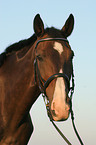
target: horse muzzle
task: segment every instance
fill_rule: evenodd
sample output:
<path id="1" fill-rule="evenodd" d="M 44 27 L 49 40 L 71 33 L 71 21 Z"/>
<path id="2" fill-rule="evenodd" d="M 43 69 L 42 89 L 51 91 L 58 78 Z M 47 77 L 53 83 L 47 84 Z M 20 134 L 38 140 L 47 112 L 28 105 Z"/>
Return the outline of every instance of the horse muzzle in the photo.
<path id="1" fill-rule="evenodd" d="M 70 112 L 70 104 L 66 104 L 68 103 L 65 104 L 64 102 L 61 103 L 60 101 L 61 105 L 60 106 L 59 102 L 57 103 L 53 102 L 52 101 L 50 110 L 53 120 L 56 121 L 64 121 L 68 119 Z"/>

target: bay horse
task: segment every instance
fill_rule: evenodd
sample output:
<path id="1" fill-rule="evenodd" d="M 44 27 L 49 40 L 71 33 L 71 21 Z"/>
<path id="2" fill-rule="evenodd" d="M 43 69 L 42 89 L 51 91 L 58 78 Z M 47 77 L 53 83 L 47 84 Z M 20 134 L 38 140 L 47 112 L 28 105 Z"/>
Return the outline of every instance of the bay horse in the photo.
<path id="1" fill-rule="evenodd" d="M 4 52 L 0 56 L 0 145 L 26 145 L 28 142 L 31 135 L 33 131 L 33 125 L 31 121 L 30 113 L 29 113 L 32 106 L 40 94 L 43 93 L 45 94 L 47 101 L 47 105 L 50 111 L 52 119 L 55 121 L 63 121 L 68 119 L 70 112 L 70 97 L 68 96 L 70 88 L 70 81 L 72 76 L 73 70 L 73 65 L 72 61 L 74 54 L 68 42 L 67 37 L 72 33 L 74 25 L 74 18 L 72 14 L 67 19 L 64 26 L 60 30 L 53 27 L 44 29 L 44 24 L 39 14 L 37 14 L 34 19 L 33 25 L 34 29 L 34 34 L 29 38 L 25 40 L 20 41 L 6 48 Z"/>

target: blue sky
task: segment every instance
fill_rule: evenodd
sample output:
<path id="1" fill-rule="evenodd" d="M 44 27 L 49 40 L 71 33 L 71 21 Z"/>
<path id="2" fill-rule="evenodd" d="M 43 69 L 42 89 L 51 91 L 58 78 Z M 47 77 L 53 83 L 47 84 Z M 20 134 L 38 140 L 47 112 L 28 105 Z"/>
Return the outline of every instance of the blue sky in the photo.
<path id="1" fill-rule="evenodd" d="M 73 0 L 58 0 L 60 1 L 54 0 L 50 0 L 46 1 L 42 0 L 38 1 L 26 0 L 17 0 L 15 1 L 11 0 L 5 1 L 7 0 L 0 0 L 0 53 L 4 51 L 5 48 L 13 43 L 18 41 L 30 37 L 34 33 L 33 28 L 33 21 L 35 14 L 39 13 L 44 21 L 45 27 L 53 26 L 61 29 L 64 24 L 70 13 L 74 14 L 75 22 L 74 30 L 71 36 L 68 38 L 71 46 L 75 54 L 74 62 L 75 84 L 75 91 L 73 101 L 73 106 L 75 115 L 75 119 L 76 125 L 80 134 L 86 145 L 95 145 L 96 143 L 96 98 L 96 59 L 96 4 L 96 0 L 79 0 L 81 1 Z M 66 144 L 54 129 L 47 116 L 46 111 L 42 97 L 40 96 L 31 109 L 31 113 L 34 126 L 35 129 L 30 141 L 29 145 L 47 145 L 51 144 L 56 145 L 62 145 Z M 70 118 L 65 122 L 57 123 L 61 129 L 64 133 L 74 145 L 80 144 L 76 138 L 72 126 Z"/>

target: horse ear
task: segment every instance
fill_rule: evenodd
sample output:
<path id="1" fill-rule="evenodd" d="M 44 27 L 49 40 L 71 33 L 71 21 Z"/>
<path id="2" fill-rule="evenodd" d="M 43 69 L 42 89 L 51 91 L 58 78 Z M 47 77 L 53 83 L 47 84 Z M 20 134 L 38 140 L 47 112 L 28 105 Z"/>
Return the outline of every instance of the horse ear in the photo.
<path id="1" fill-rule="evenodd" d="M 72 33 L 74 26 L 74 17 L 71 13 L 69 17 L 66 21 L 65 24 L 61 30 L 63 33 L 65 37 L 67 37 Z"/>
<path id="2" fill-rule="evenodd" d="M 34 19 L 33 25 L 35 34 L 39 37 L 40 36 L 44 33 L 44 25 L 42 19 L 41 19 L 39 14 L 37 14 Z"/>

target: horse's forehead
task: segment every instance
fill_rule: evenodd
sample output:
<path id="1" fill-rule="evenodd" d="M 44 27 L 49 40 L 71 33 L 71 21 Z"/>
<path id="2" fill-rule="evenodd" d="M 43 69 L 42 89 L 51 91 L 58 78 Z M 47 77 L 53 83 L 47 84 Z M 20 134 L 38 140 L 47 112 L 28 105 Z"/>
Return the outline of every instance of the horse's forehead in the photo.
<path id="1" fill-rule="evenodd" d="M 54 42 L 53 47 L 54 49 L 58 51 L 61 56 L 61 52 L 62 53 L 64 49 L 62 44 L 59 42 Z"/>

